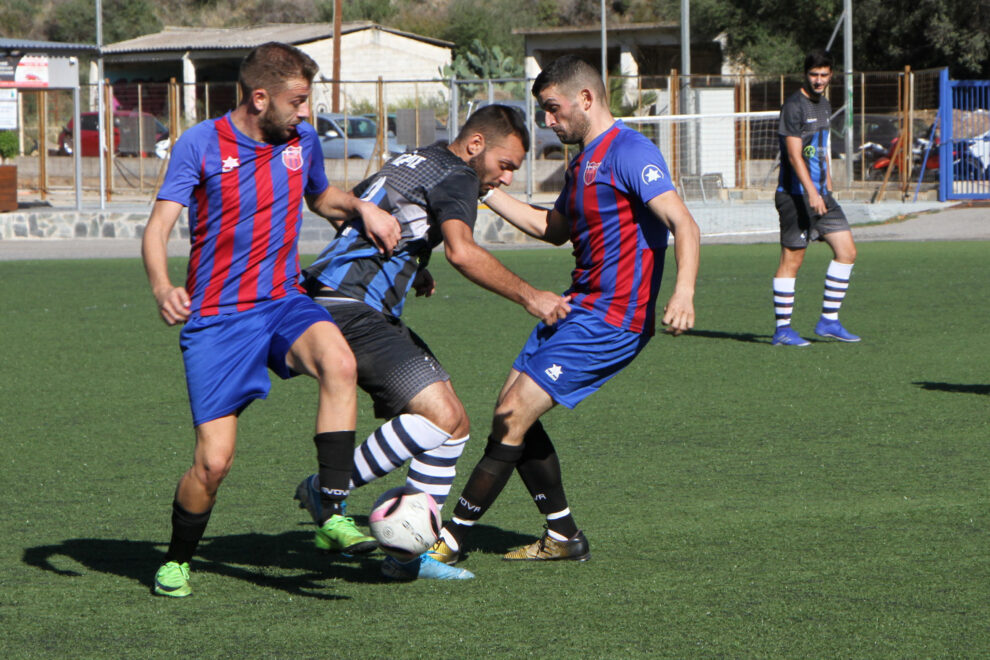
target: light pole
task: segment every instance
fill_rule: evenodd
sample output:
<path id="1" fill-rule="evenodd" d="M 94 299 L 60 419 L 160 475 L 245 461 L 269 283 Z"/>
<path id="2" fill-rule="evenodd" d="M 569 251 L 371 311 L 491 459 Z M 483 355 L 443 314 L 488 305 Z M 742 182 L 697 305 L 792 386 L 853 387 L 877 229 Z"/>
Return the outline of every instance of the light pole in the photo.
<path id="1" fill-rule="evenodd" d="M 99 141 L 98 158 L 99 164 L 100 210 L 105 209 L 106 185 L 106 179 L 105 154 L 107 129 L 104 116 L 105 112 L 103 94 L 103 81 L 104 75 L 102 47 L 103 43 L 102 20 L 102 0 L 95 0 L 96 20 L 96 37 L 98 50 L 97 55 L 97 77 L 96 86 L 98 114 L 98 133 Z M 76 130 L 81 132 L 81 126 L 76 125 Z"/>
<path id="2" fill-rule="evenodd" d="M 606 21 L 606 13 L 605 0 L 601 0 L 600 6 L 601 18 L 601 72 L 603 83 L 607 85 L 607 44 Z"/>

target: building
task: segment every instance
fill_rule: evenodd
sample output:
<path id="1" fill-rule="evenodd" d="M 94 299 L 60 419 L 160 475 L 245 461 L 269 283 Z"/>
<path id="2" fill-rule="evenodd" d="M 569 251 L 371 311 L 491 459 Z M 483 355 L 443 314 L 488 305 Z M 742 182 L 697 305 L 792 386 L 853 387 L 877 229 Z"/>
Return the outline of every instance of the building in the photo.
<path id="1" fill-rule="evenodd" d="M 105 76 L 114 84 L 133 82 L 166 82 L 174 78 L 183 88 L 183 114 L 187 122 L 197 121 L 197 83 L 232 83 L 236 81 L 239 62 L 253 48 L 266 42 L 277 41 L 295 45 L 315 59 L 321 70 L 316 82 L 330 81 L 334 46 L 332 23 L 276 24 L 239 28 L 166 27 L 163 31 L 108 45 L 103 48 Z M 451 62 L 452 43 L 397 30 L 366 21 L 342 24 L 340 69 L 342 105 L 376 103 L 378 77 L 390 82 L 386 88 L 387 103 L 447 92 L 438 80 L 440 70 Z M 330 110 L 330 85 L 317 84 L 314 90 L 314 105 L 318 111 Z M 96 80 L 94 63 L 90 79 Z"/>

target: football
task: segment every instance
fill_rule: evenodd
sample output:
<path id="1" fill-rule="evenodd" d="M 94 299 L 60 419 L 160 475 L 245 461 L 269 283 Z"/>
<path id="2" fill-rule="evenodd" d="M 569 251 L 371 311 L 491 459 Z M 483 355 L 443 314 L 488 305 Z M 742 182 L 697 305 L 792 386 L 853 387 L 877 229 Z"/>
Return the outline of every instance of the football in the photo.
<path id="1" fill-rule="evenodd" d="M 410 486 L 404 486 L 387 490 L 375 503 L 369 518 L 370 532 L 379 543 L 383 551 L 401 561 L 412 560 L 430 548 L 438 538 L 442 522 L 439 510 L 431 496 Z"/>

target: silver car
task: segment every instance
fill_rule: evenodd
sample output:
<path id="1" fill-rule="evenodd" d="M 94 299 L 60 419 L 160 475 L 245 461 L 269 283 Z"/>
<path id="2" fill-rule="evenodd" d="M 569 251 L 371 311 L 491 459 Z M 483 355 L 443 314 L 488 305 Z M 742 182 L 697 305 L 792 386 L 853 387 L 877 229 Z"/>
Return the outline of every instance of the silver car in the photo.
<path id="1" fill-rule="evenodd" d="M 374 155 L 378 129 L 376 120 L 359 115 L 350 116 L 334 113 L 318 113 L 316 117 L 316 128 L 320 138 L 324 158 L 338 159 L 349 158 L 369 159 Z M 397 143 L 393 134 L 386 135 L 386 159 L 402 153 L 406 150 Z"/>

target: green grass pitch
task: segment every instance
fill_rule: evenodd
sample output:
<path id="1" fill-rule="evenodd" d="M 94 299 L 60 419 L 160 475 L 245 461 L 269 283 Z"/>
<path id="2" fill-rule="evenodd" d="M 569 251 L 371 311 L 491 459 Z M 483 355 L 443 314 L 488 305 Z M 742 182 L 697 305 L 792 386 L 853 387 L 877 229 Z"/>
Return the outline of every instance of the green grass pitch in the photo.
<path id="1" fill-rule="evenodd" d="M 192 437 L 176 331 L 158 321 L 139 260 L 0 262 L 3 287 L 0 356 L 0 653 L 7 658 L 243 657 L 456 658 L 566 655 L 573 657 L 976 657 L 990 654 L 990 446 L 990 385 L 987 301 L 988 243 L 863 243 L 842 318 L 863 343 L 815 342 L 805 349 L 773 348 L 770 280 L 778 258 L 776 245 L 706 246 L 696 295 L 696 331 L 680 338 L 658 335 L 633 365 L 574 411 L 555 409 L 544 421 L 560 452 L 571 508 L 590 541 L 593 558 L 586 564 L 509 565 L 499 555 L 541 533 L 542 520 L 516 477 L 475 531 L 464 565 L 479 577 L 468 583 L 389 583 L 378 575 L 378 558 L 355 560 L 318 554 L 311 546 L 312 527 L 290 497 L 297 482 L 316 466 L 311 436 L 317 395 L 312 380 L 275 381 L 270 399 L 254 403 L 242 417 L 238 454 L 193 567 L 194 596 L 179 602 L 150 596 L 150 581 L 167 544 L 172 489 L 191 459 Z M 405 320 L 429 342 L 451 374 L 474 425 L 453 492 L 455 497 L 484 448 L 494 397 L 534 321 L 519 308 L 469 283 L 437 257 L 437 295 L 409 302 Z M 528 280 L 555 291 L 565 289 L 572 260 L 567 250 L 500 251 L 497 256 Z M 811 248 L 798 283 L 795 327 L 809 339 L 819 309 L 828 249 Z M 405 478 L 401 471 L 352 495 L 349 509 L 362 524 L 375 497 Z M 362 394 L 358 432 L 362 438 L 376 426 Z M 181 282 L 185 261 L 174 260 L 174 279 Z M 673 270 L 670 262 L 662 299 L 669 296 Z"/>

